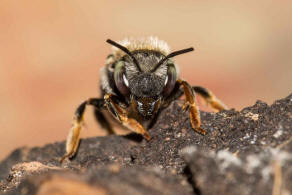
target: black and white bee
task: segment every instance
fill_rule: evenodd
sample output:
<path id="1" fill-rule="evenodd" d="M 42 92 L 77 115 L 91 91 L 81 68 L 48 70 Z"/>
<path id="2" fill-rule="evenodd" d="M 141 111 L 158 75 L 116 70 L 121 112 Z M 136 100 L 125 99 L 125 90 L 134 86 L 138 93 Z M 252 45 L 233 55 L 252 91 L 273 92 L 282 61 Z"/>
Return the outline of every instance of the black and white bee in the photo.
<path id="1" fill-rule="evenodd" d="M 113 46 L 113 51 L 107 58 L 105 67 L 101 68 L 101 84 L 102 98 L 91 98 L 80 104 L 75 113 L 73 120 L 73 125 L 68 136 L 66 146 L 66 153 L 61 160 L 74 156 L 78 147 L 80 138 L 79 136 L 82 128 L 83 118 L 84 112 L 87 105 L 94 106 L 95 110 L 94 114 L 96 118 L 105 129 L 110 133 L 114 133 L 113 129 L 103 114 L 102 110 L 108 110 L 120 123 L 136 133 L 141 134 L 147 141 L 151 138 L 147 130 L 152 125 L 161 109 L 166 108 L 173 101 L 185 94 L 185 103 L 182 108 L 189 111 L 191 125 L 194 130 L 199 133 L 205 135 L 206 131 L 200 127 L 200 119 L 199 110 L 196 103 L 195 92 L 200 95 L 215 109 L 220 111 L 227 108 L 224 104 L 213 95 L 211 91 L 199 86 L 192 86 L 185 81 L 179 78 L 178 73 L 177 65 L 172 58 L 178 55 L 193 51 L 193 47 L 185 49 L 171 52 L 167 43 L 155 37 L 149 37 L 142 39 L 126 39 L 118 43 L 108 39 L 107 42 Z"/>

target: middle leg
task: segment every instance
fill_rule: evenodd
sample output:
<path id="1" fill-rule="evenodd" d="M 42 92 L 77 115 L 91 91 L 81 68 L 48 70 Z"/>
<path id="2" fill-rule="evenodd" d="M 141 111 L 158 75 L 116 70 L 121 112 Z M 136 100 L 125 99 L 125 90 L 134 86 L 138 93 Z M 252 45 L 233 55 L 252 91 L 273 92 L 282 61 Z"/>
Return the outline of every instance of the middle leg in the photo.
<path id="1" fill-rule="evenodd" d="M 80 132 L 82 128 L 83 124 L 83 118 L 86 106 L 88 105 L 92 105 L 93 106 L 97 109 L 101 109 L 104 108 L 104 99 L 90 98 L 79 105 L 74 114 L 72 128 L 71 128 L 66 141 L 66 153 L 60 160 L 61 164 L 66 158 L 70 158 L 74 156 L 78 148 L 79 143 L 80 139 Z"/>

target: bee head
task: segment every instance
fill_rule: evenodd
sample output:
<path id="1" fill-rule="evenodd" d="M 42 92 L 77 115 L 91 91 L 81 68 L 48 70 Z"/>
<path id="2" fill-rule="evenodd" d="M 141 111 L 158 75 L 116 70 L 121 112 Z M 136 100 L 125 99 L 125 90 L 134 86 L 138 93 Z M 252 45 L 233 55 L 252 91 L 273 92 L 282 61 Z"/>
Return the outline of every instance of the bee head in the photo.
<path id="1" fill-rule="evenodd" d="M 151 117 L 154 113 L 158 111 L 162 99 L 170 95 L 175 86 L 177 78 L 177 74 L 174 63 L 169 58 L 188 52 L 193 51 L 193 48 L 190 48 L 173 52 L 166 56 L 159 52 L 150 50 L 148 51 L 139 50 L 131 52 L 125 47 L 111 40 L 107 40 L 107 42 L 122 50 L 127 54 L 120 60 L 116 62 L 114 73 L 115 84 L 120 93 L 127 98 L 140 114 L 144 117 Z"/>

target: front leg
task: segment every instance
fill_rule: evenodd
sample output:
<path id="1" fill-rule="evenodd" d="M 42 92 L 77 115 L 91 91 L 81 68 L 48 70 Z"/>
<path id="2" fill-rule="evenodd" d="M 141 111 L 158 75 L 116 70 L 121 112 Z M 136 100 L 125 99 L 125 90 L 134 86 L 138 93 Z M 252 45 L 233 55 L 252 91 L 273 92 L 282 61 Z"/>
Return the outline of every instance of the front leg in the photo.
<path id="1" fill-rule="evenodd" d="M 201 122 L 200 119 L 200 115 L 199 110 L 196 103 L 196 100 L 193 88 L 185 81 L 180 79 L 177 81 L 181 86 L 182 84 L 185 96 L 185 103 L 183 107 L 184 111 L 185 110 L 188 108 L 189 108 L 190 118 L 191 125 L 194 130 L 199 133 L 203 135 L 207 134 L 206 130 L 202 129 L 200 126 Z"/>
<path id="2" fill-rule="evenodd" d="M 126 126 L 126 127 L 135 132 L 142 135 L 146 140 L 150 140 L 151 137 L 150 136 L 143 126 L 136 120 L 132 118 L 129 118 L 128 115 L 127 111 L 119 105 L 118 104 L 119 100 L 112 94 L 106 94 L 104 97 L 105 103 L 108 109 L 114 116 L 114 117 L 122 123 L 122 125 Z"/>

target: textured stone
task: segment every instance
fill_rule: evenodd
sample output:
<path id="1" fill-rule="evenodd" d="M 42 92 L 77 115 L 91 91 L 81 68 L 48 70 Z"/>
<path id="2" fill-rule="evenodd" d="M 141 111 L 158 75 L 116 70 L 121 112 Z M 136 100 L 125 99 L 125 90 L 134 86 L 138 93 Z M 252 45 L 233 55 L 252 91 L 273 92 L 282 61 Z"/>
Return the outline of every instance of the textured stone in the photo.
<path id="1" fill-rule="evenodd" d="M 64 142 L 49 144 L 43 147 L 25 148 L 17 149 L 0 164 L 0 189 L 6 193 L 35 194 L 48 193 L 51 187 L 61 190 L 59 183 L 64 183 L 69 188 L 70 184 L 84 187 L 88 194 L 92 192 L 116 194 L 147 194 L 151 193 L 156 194 L 265 194 L 292 193 L 292 170 L 291 165 L 292 143 L 292 94 L 286 98 L 277 101 L 270 106 L 258 100 L 255 105 L 246 108 L 240 111 L 228 110 L 217 113 L 201 112 L 202 127 L 208 131 L 208 135 L 202 136 L 191 129 L 188 113 L 181 110 L 183 101 L 177 101 L 173 103 L 166 109 L 162 111 L 155 124 L 149 131 L 152 138 L 149 142 L 138 135 L 132 134 L 125 136 L 119 136 L 115 135 L 85 139 L 81 141 L 79 150 L 75 158 L 60 164 L 58 160 L 64 153 Z M 40 168 L 32 170 L 26 166 L 34 166 Z M 71 191 L 61 191 L 65 194 Z"/>

